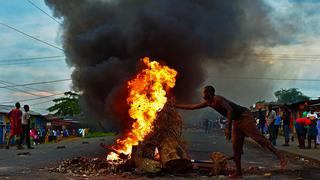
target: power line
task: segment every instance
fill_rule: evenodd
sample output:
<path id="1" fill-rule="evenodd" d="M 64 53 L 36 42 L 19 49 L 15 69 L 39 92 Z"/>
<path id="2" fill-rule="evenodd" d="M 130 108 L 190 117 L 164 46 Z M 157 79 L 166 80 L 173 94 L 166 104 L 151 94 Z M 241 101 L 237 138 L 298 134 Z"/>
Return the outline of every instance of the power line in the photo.
<path id="1" fill-rule="evenodd" d="M 283 53 L 283 55 L 265 54 L 253 54 L 248 56 L 252 56 L 258 58 L 259 61 L 279 61 L 300 61 L 305 62 L 309 61 L 312 62 L 316 62 L 320 61 L 320 54 L 319 56 L 315 55 L 316 56 L 309 55 L 311 56 L 306 55 L 302 55 L 298 56 L 294 55 L 293 56 L 289 54 L 285 55 Z"/>
<path id="2" fill-rule="evenodd" d="M 280 55 L 275 55 L 269 54 L 271 55 L 248 55 L 251 56 L 259 57 L 272 58 L 287 58 L 285 59 L 297 58 L 312 59 L 316 59 L 320 58 L 320 56 L 311 56 L 303 55 L 299 56 L 291 55 L 287 54 L 289 55 L 284 55 L 278 56 Z"/>
<path id="3" fill-rule="evenodd" d="M 11 26 L 4 23 L 0 22 L 0 25 L 2 25 L 13 30 L 22 34 L 30 38 L 40 42 L 47 45 L 62 51 L 64 51 L 63 49 L 59 47 L 49 43 L 40 39 L 30 35 Z"/>
<path id="4" fill-rule="evenodd" d="M 30 105 L 30 106 L 34 106 L 44 104 L 50 102 L 54 101 L 53 100 L 50 100 L 42 102 L 31 104 Z"/>
<path id="5" fill-rule="evenodd" d="M 295 54 L 289 53 L 291 54 L 285 53 L 278 54 L 276 53 L 254 53 L 249 55 L 262 56 L 280 56 L 289 57 L 287 56 L 294 57 L 320 57 L 320 54 Z"/>
<path id="6" fill-rule="evenodd" d="M 1 88 L 5 88 L 11 90 L 13 89 L 14 91 L 23 92 L 32 95 L 36 96 L 39 98 L 35 98 L 20 100 L 20 102 L 36 100 L 44 98 L 48 99 L 48 97 L 51 97 L 64 94 L 64 93 L 53 94 L 46 96 L 40 96 L 36 94 L 28 92 L 28 91 L 23 90 L 15 88 L 13 87 L 22 86 L 38 84 L 42 84 L 54 82 L 57 82 L 69 80 L 71 79 L 65 79 L 63 80 L 59 80 L 51 81 L 41 82 L 25 84 L 16 84 L 10 83 L 0 80 L 1 82 L 0 83 L 3 84 L 12 84 L 14 85 L 9 85 L 0 87 Z M 9 101 L 1 103 L 2 104 L 14 103 L 17 101 Z M 25 87 L 28 88 L 33 89 L 35 88 Z M 43 92 L 45 92 L 44 90 Z M 51 93 L 50 91 L 49 93 Z M 51 99 L 50 101 L 52 101 Z"/>
<path id="7" fill-rule="evenodd" d="M 36 94 L 35 94 L 28 91 L 26 91 L 22 89 L 14 88 L 15 87 L 11 88 L 6 88 L 10 90 L 14 89 L 12 90 L 16 91 L 26 93 L 34 96 L 41 97 L 43 96 Z M 37 91 L 44 92 L 52 94 L 54 93 L 47 91 L 34 88 L 28 87 L 23 87 L 26 88 Z M 0 83 L 6 85 L 16 85 L 18 84 L 11 83 L 6 81 L 0 80 Z"/>
<path id="8" fill-rule="evenodd" d="M 30 106 L 43 104 L 49 102 L 53 101 L 51 100 L 53 99 L 48 99 L 52 96 L 61 95 L 59 94 L 63 94 L 65 93 L 53 94 L 52 93 L 53 92 L 50 92 L 34 88 L 28 87 L 24 87 L 26 88 L 35 90 L 45 92 L 51 93 L 52 95 L 44 96 L 40 96 L 36 94 L 34 94 L 24 90 L 20 90 L 16 88 L 6 88 L 9 89 L 15 89 L 14 91 L 22 92 L 32 95 L 39 97 L 40 98 L 30 99 L 28 100 L 33 100 L 43 98 L 45 98 L 49 100 L 44 102 L 39 103 L 35 103 L 30 105 Z M 0 81 L 1 84 L 5 84 L 18 85 L 13 83 L 12 83 L 1 80 Z M 10 102 L 5 102 L 2 104 L 8 103 Z M 25 101 L 26 100 L 22 100 L 21 102 Z"/>
<path id="9" fill-rule="evenodd" d="M 65 93 L 57 93 L 59 94 L 54 94 L 46 96 L 44 96 L 36 98 L 25 99 L 14 101 L 9 101 L 0 103 L 1 104 L 6 104 L 18 102 L 23 102 L 36 100 L 45 98 L 61 95 Z"/>
<path id="10" fill-rule="evenodd" d="M 41 97 L 37 95 L 23 90 L 20 90 L 16 88 L 5 88 L 12 91 L 21 92 L 34 96 Z M 4 83 L 0 82 L 2 84 L 7 85 Z"/>
<path id="11" fill-rule="evenodd" d="M 263 62 L 268 61 L 291 61 L 306 62 L 319 62 L 320 60 L 320 59 L 296 59 L 284 58 L 280 58 L 268 59 L 265 58 L 258 60 Z"/>
<path id="12" fill-rule="evenodd" d="M 53 93 L 46 90 L 39 89 L 26 86 L 27 87 L 23 87 L 25 88 L 37 91 L 46 92 L 51 94 Z M 13 85 L 19 85 L 14 83 L 13 83 L 2 80 L 0 80 L 2 82 Z"/>
<path id="13" fill-rule="evenodd" d="M 58 82 L 69 81 L 72 79 L 63 79 L 59 80 L 45 81 L 32 83 L 22 84 L 12 85 L 4 86 L 0 86 L 0 88 L 16 87 L 23 86 L 28 86 L 32 85 L 45 84 Z"/>
<path id="14" fill-rule="evenodd" d="M 13 65 L 28 64 L 40 63 L 47 62 L 51 62 L 62 61 L 65 59 L 54 59 L 52 60 L 43 60 L 31 62 L 23 62 L 9 63 L 1 63 L 0 61 L 0 65 Z"/>
<path id="15" fill-rule="evenodd" d="M 58 55 L 56 56 L 52 56 L 36 57 L 20 58 L 8 59 L 4 59 L 0 60 L 0 63 L 4 62 L 8 62 L 23 61 L 35 60 L 42 59 L 46 59 L 59 58 L 66 57 L 63 55 Z"/>
<path id="16" fill-rule="evenodd" d="M 28 2 L 33 6 L 45 14 L 59 24 L 62 25 L 62 23 L 58 21 L 53 17 L 43 10 L 38 6 L 31 1 L 29 0 L 26 1 Z"/>
<path id="17" fill-rule="evenodd" d="M 17 92 L 21 92 L 34 96 L 40 97 L 40 96 L 33 93 L 31 93 L 27 91 L 22 90 L 15 88 L 11 87 L 13 88 L 6 88 L 6 89 Z M 7 85 L 7 83 L 0 82 L 2 84 Z"/>
<path id="18" fill-rule="evenodd" d="M 281 81 L 316 81 L 316 82 L 320 81 L 320 79 L 306 79 L 290 78 L 276 78 L 260 77 L 216 77 L 212 76 L 208 78 L 223 79 L 240 79 L 257 80 L 264 80 Z"/>

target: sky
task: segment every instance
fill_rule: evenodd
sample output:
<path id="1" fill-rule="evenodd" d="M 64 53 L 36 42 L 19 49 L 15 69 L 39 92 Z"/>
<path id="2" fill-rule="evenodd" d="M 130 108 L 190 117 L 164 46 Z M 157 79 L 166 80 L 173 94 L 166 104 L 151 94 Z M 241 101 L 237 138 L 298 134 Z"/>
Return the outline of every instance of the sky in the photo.
<path id="1" fill-rule="evenodd" d="M 0 77 L 0 86 L 7 86 L 6 82 L 14 84 L 23 84 L 66 79 L 70 79 L 72 68 L 68 67 L 64 59 L 64 54 L 61 50 L 54 48 L 30 38 L 11 29 L 4 26 L 0 25 Z M 4 23 L 28 34 L 58 47 L 62 47 L 60 36 L 61 29 L 60 24 L 55 21 L 46 15 L 26 0 L 0 0 L 0 22 Z M 46 108 L 53 104 L 49 101 L 60 96 L 53 96 L 46 98 L 41 98 L 36 100 L 24 101 L 23 100 L 58 94 L 70 90 L 71 84 L 71 80 L 52 83 L 34 85 L 25 87 L 14 87 L 17 89 L 0 88 L 0 104 L 11 105 L 15 104 L 10 102 L 20 101 L 23 106 L 23 104 L 29 104 L 33 110 L 44 113 L 46 112 Z M 51 14 L 51 10 L 40 0 L 29 0 L 45 11 Z M 55 58 L 26 60 L 24 58 L 52 57 L 53 56 L 59 56 Z"/>
<path id="2" fill-rule="evenodd" d="M 286 43 L 279 45 L 277 45 L 269 49 L 270 52 L 277 55 L 286 54 L 287 56 L 275 56 L 274 61 L 270 61 L 267 65 L 279 67 L 278 70 L 278 78 L 301 79 L 308 79 L 305 81 L 278 81 L 274 83 L 278 84 L 274 87 L 276 91 L 277 89 L 284 88 L 297 87 L 305 94 L 313 98 L 317 98 L 320 97 L 320 81 L 308 81 L 311 80 L 320 80 L 320 73 L 319 69 L 320 61 L 320 10 L 319 12 L 320 4 L 320 0 L 265 0 L 273 9 L 270 17 L 274 23 L 275 27 L 279 29 L 281 35 Z"/>
<path id="3" fill-rule="evenodd" d="M 42 0 L 0 0 L 0 23 L 4 23 L 37 38 L 57 47 L 57 48 L 39 42 L 0 24 L 0 87 L 9 85 L 7 83 L 16 84 L 24 84 L 47 81 L 64 80 L 58 82 L 11 88 L 0 88 L 0 104 L 13 105 L 13 102 L 19 101 L 23 104 L 29 104 L 33 110 L 43 113 L 47 113 L 46 108 L 52 105 L 51 99 L 62 96 L 60 94 L 71 89 L 73 83 L 69 80 L 73 69 L 66 64 L 64 60 L 64 53 L 58 48 L 62 48 L 61 38 L 62 30 L 59 23 L 64 20 L 60 19 L 54 20 L 32 5 L 30 1 L 46 12 L 51 15 L 52 11 L 46 6 Z M 312 81 L 319 79 L 320 73 L 318 66 L 320 63 L 320 10 L 320 0 L 264 0 L 272 8 L 270 18 L 274 25 L 281 35 L 283 43 L 268 48 L 266 52 L 274 54 L 271 59 L 267 59 L 261 58 L 266 68 L 272 69 L 269 74 L 264 74 L 264 77 L 275 79 L 301 79 L 299 80 L 271 80 L 265 79 L 262 81 L 272 81 L 273 86 L 268 89 L 269 93 L 265 93 L 253 97 L 243 104 L 248 105 L 262 99 L 267 100 L 275 100 L 273 93 L 277 89 L 295 87 L 300 89 L 306 95 L 312 97 L 320 97 L 320 81 Z M 24 59 L 27 58 L 52 57 L 57 55 L 57 57 L 46 59 Z M 257 52 L 266 51 L 265 47 L 257 47 Z M 259 74 L 248 74 L 252 77 L 260 77 Z M 42 96 L 51 96 L 45 98 Z"/>

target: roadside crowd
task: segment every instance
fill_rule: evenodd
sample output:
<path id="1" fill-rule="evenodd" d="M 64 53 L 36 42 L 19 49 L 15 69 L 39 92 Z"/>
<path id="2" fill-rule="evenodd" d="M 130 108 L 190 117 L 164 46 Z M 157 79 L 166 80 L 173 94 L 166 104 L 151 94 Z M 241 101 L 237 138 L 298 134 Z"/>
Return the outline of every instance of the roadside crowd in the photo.
<path id="1" fill-rule="evenodd" d="M 315 148 L 317 148 L 317 144 L 320 144 L 320 114 L 317 114 L 314 109 L 306 109 L 302 114 L 300 118 L 293 120 L 291 113 L 288 108 L 285 108 L 283 112 L 280 113 L 278 108 L 272 108 L 271 105 L 268 109 L 267 113 L 263 112 L 260 108 L 257 115 L 256 114 L 257 127 L 264 135 L 268 136 L 271 143 L 276 146 L 277 142 L 278 135 L 281 129 L 285 139 L 283 146 L 290 146 L 290 134 L 291 136 L 291 141 L 294 141 L 294 136 L 293 132 L 295 132 L 299 144 L 299 148 L 303 149 L 307 148 L 310 149 L 313 142 Z M 307 139 L 307 146 L 304 144 Z"/>
<path id="2" fill-rule="evenodd" d="M 15 109 L 12 109 L 8 114 L 10 121 L 10 129 L 9 134 L 6 133 L 8 137 L 7 140 L 6 149 L 10 149 L 10 144 L 17 144 L 17 149 L 24 149 L 23 145 L 26 145 L 28 149 L 35 149 L 30 144 L 37 145 L 43 143 L 49 143 L 50 141 L 59 142 L 63 137 L 76 136 L 81 136 L 83 137 L 87 135 L 89 130 L 88 128 L 78 129 L 73 128 L 72 130 L 67 129 L 57 128 L 56 129 L 44 127 L 37 128 L 30 128 L 30 121 L 31 117 L 29 112 L 31 108 L 27 105 L 23 105 L 23 111 L 19 109 L 21 105 L 18 101 L 15 105 Z M 19 141 L 14 142 L 14 137 L 19 137 Z"/>

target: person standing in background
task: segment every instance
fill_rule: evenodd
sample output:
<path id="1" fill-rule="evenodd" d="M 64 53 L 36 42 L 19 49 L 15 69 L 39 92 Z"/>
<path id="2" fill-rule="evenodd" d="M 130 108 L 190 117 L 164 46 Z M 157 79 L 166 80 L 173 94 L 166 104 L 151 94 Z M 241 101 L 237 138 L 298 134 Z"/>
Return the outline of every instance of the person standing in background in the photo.
<path id="1" fill-rule="evenodd" d="M 317 125 L 316 119 L 310 119 L 311 122 L 309 126 L 308 127 L 307 133 L 308 137 L 307 140 L 308 138 L 308 147 L 306 148 L 311 149 L 311 141 L 314 140 L 314 147 L 316 150 L 317 146 L 316 138 L 318 134 Z"/>
<path id="2" fill-rule="evenodd" d="M 266 123 L 268 123 L 269 137 L 270 142 L 275 146 L 276 144 L 275 130 L 275 126 L 276 112 L 271 108 L 273 107 L 269 106 L 268 118 L 268 122 Z"/>
<path id="3" fill-rule="evenodd" d="M 298 139 L 299 144 L 299 148 L 301 149 L 305 149 L 305 142 L 307 130 L 306 130 L 305 126 L 309 125 L 310 120 L 309 119 L 305 117 L 306 118 L 297 118 L 296 120 L 295 127 Z"/>
<path id="4" fill-rule="evenodd" d="M 306 118 L 309 113 L 309 108 L 307 107 L 306 106 L 305 111 L 303 111 L 301 118 Z"/>
<path id="5" fill-rule="evenodd" d="M 291 118 L 291 114 L 287 107 L 285 107 L 285 112 L 284 110 L 282 117 L 283 125 L 283 129 L 285 140 L 285 144 L 284 142 L 283 146 L 289 146 L 290 132 L 290 126 Z"/>
<path id="6" fill-rule="evenodd" d="M 31 147 L 30 142 L 30 116 L 29 109 L 30 109 L 28 105 L 24 105 L 24 111 L 22 117 L 22 132 L 20 144 L 21 147 L 23 142 L 26 138 L 26 144 L 28 149 L 33 149 L 35 148 Z"/>
<path id="7" fill-rule="evenodd" d="M 313 107 L 307 115 L 307 118 L 311 120 L 316 120 L 318 117 L 316 113 L 315 114 Z"/>
<path id="8" fill-rule="evenodd" d="M 307 133 L 308 137 L 307 135 L 308 143 L 308 148 L 311 148 L 311 140 L 314 140 L 315 142 L 315 149 L 316 147 L 317 135 L 318 137 L 317 121 L 318 117 L 316 113 L 315 112 L 314 108 L 311 108 L 310 111 L 311 112 L 307 114 L 307 117 L 310 121 L 311 122 L 310 125 L 307 126 Z"/>
<path id="9" fill-rule="evenodd" d="M 318 113 L 317 126 L 318 133 L 317 138 L 317 144 L 319 144 L 320 146 L 320 120 L 319 115 Z"/>
<path id="10" fill-rule="evenodd" d="M 6 149 L 9 149 L 9 145 L 11 140 L 14 136 L 19 136 L 21 142 L 22 127 L 22 123 L 21 125 L 22 119 L 22 111 L 20 110 L 20 106 L 21 107 L 19 102 L 18 101 L 15 105 L 16 108 L 11 110 L 8 114 L 8 116 L 10 119 L 10 135 L 8 139 Z M 19 146 L 18 144 L 17 149 L 25 149 L 20 145 Z"/>
<path id="11" fill-rule="evenodd" d="M 274 111 L 276 112 L 275 124 L 274 122 L 275 126 L 275 139 L 277 139 L 279 130 L 281 126 L 281 116 L 279 112 L 279 110 Z"/>

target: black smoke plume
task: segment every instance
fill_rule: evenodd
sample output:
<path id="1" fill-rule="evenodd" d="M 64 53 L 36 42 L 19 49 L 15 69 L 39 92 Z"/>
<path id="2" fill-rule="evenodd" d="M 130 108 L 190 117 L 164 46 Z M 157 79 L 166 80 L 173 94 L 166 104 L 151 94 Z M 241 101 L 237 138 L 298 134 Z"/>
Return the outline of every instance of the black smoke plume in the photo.
<path id="1" fill-rule="evenodd" d="M 137 71 L 137 65 L 140 58 L 148 56 L 156 60 L 161 60 L 178 71 L 177 83 L 173 93 L 177 97 L 177 101 L 185 102 L 195 97 L 196 89 L 202 86 L 207 76 L 203 67 L 204 63 L 213 66 L 224 66 L 229 63 L 235 63 L 240 66 L 250 63 L 246 56 L 253 53 L 253 47 L 263 44 L 273 45 L 274 40 L 269 34 L 276 35 L 268 18 L 269 7 L 261 0 L 252 1 L 246 0 L 148 0 L 45 0 L 46 4 L 53 10 L 55 16 L 63 19 L 63 46 L 67 59 L 67 63 L 75 69 L 72 75 L 74 88 L 82 92 L 84 96 L 86 107 L 100 119 L 126 119 L 127 110 L 125 105 L 126 83 Z M 121 118 L 119 114 L 124 114 Z"/>

